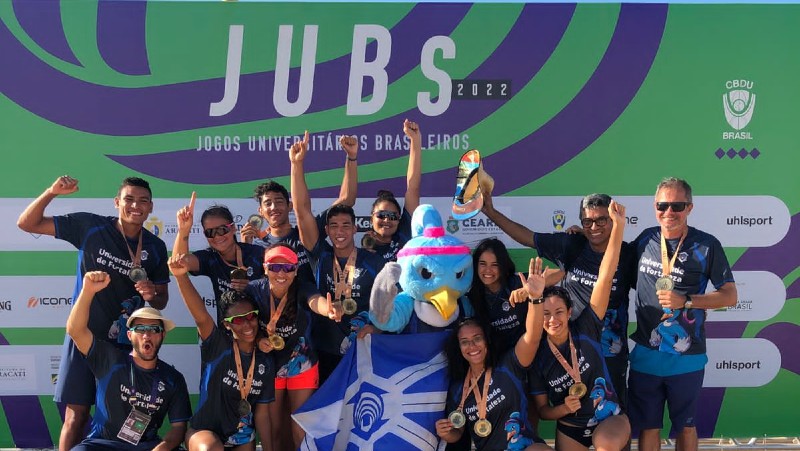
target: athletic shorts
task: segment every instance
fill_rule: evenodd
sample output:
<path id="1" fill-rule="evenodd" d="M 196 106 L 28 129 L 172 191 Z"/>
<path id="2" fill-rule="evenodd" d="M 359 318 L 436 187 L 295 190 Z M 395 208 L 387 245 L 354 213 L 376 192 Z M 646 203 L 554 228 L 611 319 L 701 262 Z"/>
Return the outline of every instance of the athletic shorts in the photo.
<path id="1" fill-rule="evenodd" d="M 632 430 L 637 431 L 649 429 L 663 429 L 664 404 L 667 404 L 670 419 L 672 423 L 672 431 L 679 433 L 685 427 L 695 427 L 697 402 L 702 386 L 704 375 L 704 370 L 669 376 L 657 376 L 631 370 L 629 378 L 629 417 L 631 422 Z"/>
<path id="2" fill-rule="evenodd" d="M 593 433 L 597 425 L 591 426 L 575 426 L 566 424 L 558 420 L 557 423 L 556 430 L 560 432 L 586 447 L 591 447 L 593 443 L 592 439 Z"/>
<path id="3" fill-rule="evenodd" d="M 319 364 L 315 363 L 311 368 L 299 374 L 288 377 L 275 377 L 275 390 L 292 390 L 315 389 L 319 388 Z"/>

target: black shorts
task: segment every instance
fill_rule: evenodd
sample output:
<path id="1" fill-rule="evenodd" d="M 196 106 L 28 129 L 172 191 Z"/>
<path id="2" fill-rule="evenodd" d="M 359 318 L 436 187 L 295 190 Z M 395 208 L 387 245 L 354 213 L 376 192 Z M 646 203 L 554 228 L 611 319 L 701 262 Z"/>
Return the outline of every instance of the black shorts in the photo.
<path id="1" fill-rule="evenodd" d="M 586 447 L 591 447 L 593 443 L 592 439 L 593 433 L 597 425 L 591 426 L 576 426 L 568 425 L 558 420 L 556 429 L 560 432 Z"/>

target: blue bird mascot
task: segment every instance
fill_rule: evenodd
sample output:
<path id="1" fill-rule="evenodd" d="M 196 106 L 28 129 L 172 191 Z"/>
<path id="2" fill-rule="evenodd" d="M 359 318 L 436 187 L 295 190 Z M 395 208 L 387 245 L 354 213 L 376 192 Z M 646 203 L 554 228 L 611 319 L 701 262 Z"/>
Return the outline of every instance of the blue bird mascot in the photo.
<path id="1" fill-rule="evenodd" d="M 470 249 L 456 237 L 445 234 L 441 217 L 432 205 L 422 204 L 414 212 L 412 218 L 412 237 L 399 252 L 397 262 L 387 263 L 374 282 L 370 299 L 370 319 L 375 326 L 388 332 L 418 333 L 448 329 L 457 319 L 472 316 L 471 306 L 464 295 L 471 286 L 473 271 Z"/>

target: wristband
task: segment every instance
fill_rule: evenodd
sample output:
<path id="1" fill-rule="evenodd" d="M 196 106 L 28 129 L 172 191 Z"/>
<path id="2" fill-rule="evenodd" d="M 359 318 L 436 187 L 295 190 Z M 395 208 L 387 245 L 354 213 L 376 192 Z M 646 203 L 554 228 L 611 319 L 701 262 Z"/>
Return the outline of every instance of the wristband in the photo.
<path id="1" fill-rule="evenodd" d="M 693 307 L 693 302 L 690 295 L 687 294 L 686 296 L 686 300 L 684 306 L 685 309 L 692 309 Z"/>
<path id="2" fill-rule="evenodd" d="M 542 297 L 537 298 L 535 299 L 531 299 L 529 296 L 528 301 L 532 304 L 541 304 L 544 302 L 544 298 Z"/>
<path id="3" fill-rule="evenodd" d="M 350 158 L 348 155 L 347 160 L 350 161 L 357 161 L 357 157 L 355 158 Z"/>

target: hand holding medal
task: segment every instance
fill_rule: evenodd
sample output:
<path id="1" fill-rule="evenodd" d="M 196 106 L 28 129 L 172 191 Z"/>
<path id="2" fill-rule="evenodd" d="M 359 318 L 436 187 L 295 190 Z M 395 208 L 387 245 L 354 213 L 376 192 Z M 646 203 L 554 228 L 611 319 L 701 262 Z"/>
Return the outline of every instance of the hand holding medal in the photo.
<path id="1" fill-rule="evenodd" d="M 331 294 L 327 292 L 326 297 L 326 309 L 328 318 L 333 320 L 336 322 L 340 322 L 344 312 L 341 302 L 332 302 Z"/>

